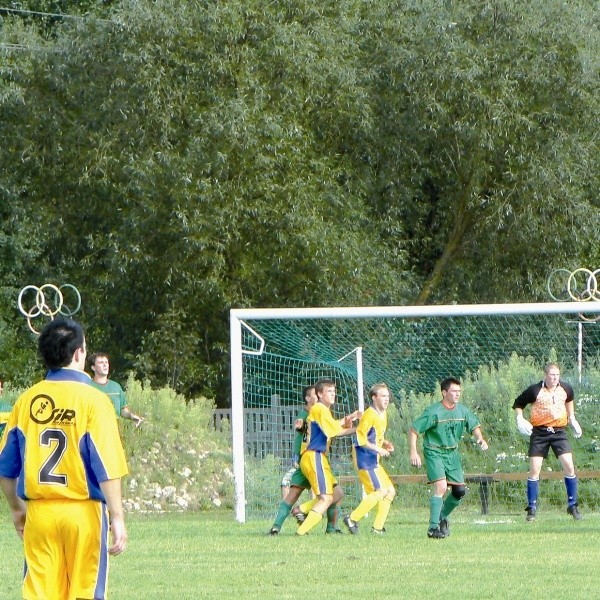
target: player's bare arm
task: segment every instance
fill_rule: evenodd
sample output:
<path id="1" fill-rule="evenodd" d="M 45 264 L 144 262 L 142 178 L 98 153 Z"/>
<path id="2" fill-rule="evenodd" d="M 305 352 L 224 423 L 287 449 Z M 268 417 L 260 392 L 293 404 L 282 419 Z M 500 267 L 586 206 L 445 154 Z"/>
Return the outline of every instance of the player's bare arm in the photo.
<path id="1" fill-rule="evenodd" d="M 341 419 L 339 421 L 341 425 L 345 428 L 350 428 L 354 422 L 360 419 L 362 415 L 362 412 L 357 410 Z"/>
<path id="2" fill-rule="evenodd" d="M 394 450 L 395 449 L 393 443 L 387 440 L 384 440 L 382 444 L 382 447 L 390 453 L 392 453 Z"/>
<path id="3" fill-rule="evenodd" d="M 0 477 L 0 486 L 6 498 L 11 510 L 13 523 L 18 536 L 23 540 L 23 534 L 26 515 L 26 509 L 25 504 L 17 495 L 17 479 L 9 479 Z"/>
<path id="4" fill-rule="evenodd" d="M 411 428 L 408 434 L 410 457 L 410 462 L 412 466 L 417 467 L 422 467 L 422 461 L 420 456 L 417 451 L 416 445 L 418 436 L 417 432 Z"/>
<path id="5" fill-rule="evenodd" d="M 118 555 L 126 549 L 127 541 L 127 532 L 125 526 L 122 504 L 121 483 L 121 479 L 113 479 L 99 483 L 105 497 L 106 503 L 109 513 L 112 538 L 112 544 L 108 551 L 112 555 Z"/>
<path id="6" fill-rule="evenodd" d="M 375 452 L 383 457 L 389 457 L 391 450 L 387 449 L 385 445 L 390 443 L 384 441 L 381 447 L 374 444 L 370 442 L 366 442 L 363 446 Z M 392 448 L 393 450 L 393 445 Z"/>
<path id="7" fill-rule="evenodd" d="M 136 429 L 138 427 L 139 427 L 144 420 L 144 418 L 131 412 L 127 407 L 126 407 L 121 410 L 121 416 L 126 419 L 128 419 L 134 421 Z"/>
<path id="8" fill-rule="evenodd" d="M 356 427 L 347 427 L 349 428 L 344 428 L 336 437 L 340 436 L 344 436 L 354 434 L 356 431 Z"/>
<path id="9" fill-rule="evenodd" d="M 488 449 L 488 445 L 485 439 L 483 438 L 480 427 L 476 427 L 472 432 L 476 440 L 476 442 L 480 447 L 484 452 Z"/>

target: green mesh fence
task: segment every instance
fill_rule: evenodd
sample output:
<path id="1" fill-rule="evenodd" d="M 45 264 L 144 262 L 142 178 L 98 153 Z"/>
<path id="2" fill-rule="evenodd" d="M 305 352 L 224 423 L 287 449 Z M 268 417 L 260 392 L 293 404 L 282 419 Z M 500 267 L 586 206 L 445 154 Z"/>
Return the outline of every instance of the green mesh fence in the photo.
<path id="1" fill-rule="evenodd" d="M 362 348 L 364 395 L 368 406 L 368 387 L 384 380 L 393 392 L 394 404 L 390 409 L 388 437 L 395 443 L 396 451 L 385 466 L 391 474 L 418 473 L 409 465 L 406 433 L 413 418 L 428 404 L 439 399 L 438 381 L 450 375 L 463 379 L 463 401 L 477 412 L 490 443 L 490 451 L 484 455 L 467 439 L 462 450 L 467 473 L 527 472 L 527 443 L 516 431 L 511 404 L 523 388 L 541 379 L 543 366 L 549 359 L 560 363 L 564 379 L 575 386 L 577 398 L 586 399 L 577 409 L 585 433 L 582 440 L 573 440 L 576 465 L 580 468 L 600 468 L 600 455 L 595 412 L 600 401 L 600 324 L 591 322 L 580 323 L 576 316 L 547 314 L 402 318 L 263 319 L 244 321 L 265 343 L 261 354 L 243 354 L 246 515 L 250 518 L 274 516 L 280 497 L 280 480 L 290 466 L 294 419 L 302 403 L 301 388 L 324 377 L 335 379 L 339 394 L 333 413 L 340 417 L 358 407 L 356 347 Z M 331 456 L 333 472 L 344 480 L 346 508 L 359 501 L 360 489 L 346 477 L 353 475 L 349 437 L 333 441 Z M 524 482 L 500 482 L 489 486 L 490 510 L 521 510 L 524 500 Z M 427 485 L 401 485 L 396 502 L 420 505 L 427 501 Z M 555 481 L 542 484 L 540 507 L 544 503 L 562 505 L 565 488 Z M 245 327 L 241 336 L 244 350 L 259 352 L 261 340 Z M 481 510 L 478 484 L 474 484 L 464 503 L 475 511 Z M 592 503 L 594 481 L 581 481 L 581 495 Z M 557 460 L 549 458 L 547 468 L 560 469 Z"/>

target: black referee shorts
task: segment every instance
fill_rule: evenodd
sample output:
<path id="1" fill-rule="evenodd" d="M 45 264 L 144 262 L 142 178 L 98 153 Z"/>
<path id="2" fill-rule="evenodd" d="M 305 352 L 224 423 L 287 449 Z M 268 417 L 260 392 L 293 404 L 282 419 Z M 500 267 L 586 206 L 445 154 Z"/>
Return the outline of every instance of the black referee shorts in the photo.
<path id="1" fill-rule="evenodd" d="M 529 444 L 529 457 L 538 457 L 547 458 L 550 447 L 553 451 L 556 458 L 564 454 L 573 452 L 566 434 L 566 429 L 563 427 L 533 427 L 533 429 Z"/>

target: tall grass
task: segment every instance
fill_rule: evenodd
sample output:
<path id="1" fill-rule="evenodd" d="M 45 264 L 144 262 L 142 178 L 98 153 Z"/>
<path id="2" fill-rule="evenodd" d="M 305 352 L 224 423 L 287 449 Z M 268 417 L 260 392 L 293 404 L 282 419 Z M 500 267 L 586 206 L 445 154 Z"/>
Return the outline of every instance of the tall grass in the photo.
<path id="1" fill-rule="evenodd" d="M 409 511 L 398 505 L 391 513 L 386 537 L 369 534 L 370 523 L 362 523 L 359 535 L 324 535 L 320 527 L 305 538 L 295 537 L 293 522 L 277 537 L 265 536 L 269 522 L 255 521 L 242 525 L 235 523 L 230 512 L 147 515 L 128 515 L 129 548 L 123 555 L 112 559 L 109 589 L 113 600 L 163 600 L 167 598 L 190 600 L 197 598 L 280 600 L 302 598 L 393 598 L 445 600 L 450 596 L 467 600 L 486 598 L 545 600 L 552 598 L 574 600 L 598 598 L 597 565 L 600 554 L 597 543 L 600 515 L 589 513 L 577 524 L 562 512 L 542 512 L 535 523 L 525 523 L 523 514 L 507 514 L 488 519 L 462 507 L 457 510 L 450 537 L 444 540 L 426 539 L 427 508 Z M 4 502 L 0 506 L 0 546 L 2 550 L 0 599 L 20 598 L 21 544 L 10 525 Z"/>

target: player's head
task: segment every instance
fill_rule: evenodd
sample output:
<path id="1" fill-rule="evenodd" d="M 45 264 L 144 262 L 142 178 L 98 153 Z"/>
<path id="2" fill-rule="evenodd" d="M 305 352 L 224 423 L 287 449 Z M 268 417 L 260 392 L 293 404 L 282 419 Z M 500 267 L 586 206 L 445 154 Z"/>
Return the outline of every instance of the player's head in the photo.
<path id="1" fill-rule="evenodd" d="M 336 385 L 334 381 L 330 379 L 323 379 L 315 382 L 315 391 L 317 395 L 319 401 L 329 406 L 333 405 L 335 401 L 336 393 Z"/>
<path id="2" fill-rule="evenodd" d="M 83 370 L 86 356 L 85 337 L 81 325 L 70 318 L 58 318 L 49 322 L 43 329 L 38 340 L 38 351 L 47 368 L 51 370 L 56 370 L 69 365 L 75 361 L 77 367 Z"/>
<path id="3" fill-rule="evenodd" d="M 89 367 L 94 374 L 101 375 L 108 375 L 110 365 L 109 362 L 109 357 L 106 353 L 102 352 L 98 352 L 91 354 L 88 358 L 88 363 Z"/>
<path id="4" fill-rule="evenodd" d="M 369 391 L 369 395 L 372 400 L 381 390 L 387 390 L 389 393 L 389 389 L 386 383 L 378 383 L 371 386 L 371 387 Z"/>
<path id="5" fill-rule="evenodd" d="M 447 391 L 449 390 L 451 385 L 454 385 L 461 386 L 461 381 L 458 379 L 453 377 L 449 377 L 443 380 L 442 380 L 440 384 L 440 388 L 442 392 Z"/>
<path id="6" fill-rule="evenodd" d="M 383 383 L 377 383 L 370 388 L 369 393 L 370 398 L 372 403 L 377 410 L 384 410 L 388 407 L 390 400 L 390 392 L 387 384 Z"/>
<path id="7" fill-rule="evenodd" d="M 442 395 L 442 401 L 447 404 L 452 405 L 456 404 L 459 401 L 461 393 L 461 383 L 459 379 L 452 377 L 448 377 L 440 382 L 440 387 Z"/>
<path id="8" fill-rule="evenodd" d="M 545 377 L 545 381 L 546 385 L 550 386 L 554 386 L 558 384 L 560 379 L 560 368 L 558 364 L 554 362 L 550 362 L 545 365 L 544 369 Z"/>
<path id="9" fill-rule="evenodd" d="M 313 405 L 317 400 L 317 396 L 314 385 L 309 385 L 311 386 L 306 386 L 303 390 L 302 395 L 304 403 L 309 407 Z"/>

